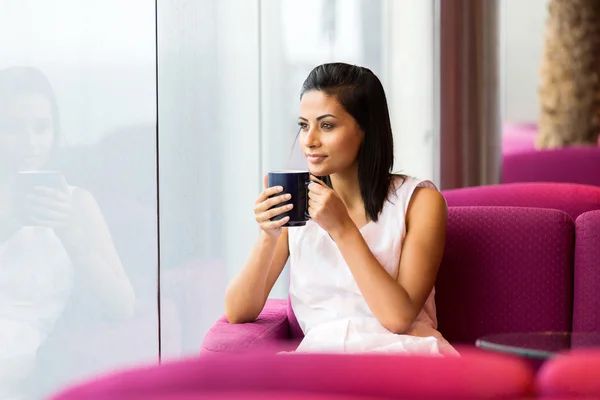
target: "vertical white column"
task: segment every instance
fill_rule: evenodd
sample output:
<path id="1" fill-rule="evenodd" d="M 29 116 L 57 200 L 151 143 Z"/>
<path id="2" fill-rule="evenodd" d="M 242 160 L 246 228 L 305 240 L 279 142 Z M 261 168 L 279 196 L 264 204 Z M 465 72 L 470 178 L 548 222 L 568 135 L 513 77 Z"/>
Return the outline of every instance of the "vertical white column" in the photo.
<path id="1" fill-rule="evenodd" d="M 382 27 L 384 44 L 384 69 L 383 80 L 387 91 L 395 145 L 395 170 L 405 174 L 431 179 L 439 185 L 439 169 L 437 149 L 439 143 L 438 126 L 436 115 L 436 105 L 438 93 L 435 63 L 436 57 L 436 20 L 434 10 L 434 0 L 385 0 L 384 5 L 384 13 L 387 17 Z"/>

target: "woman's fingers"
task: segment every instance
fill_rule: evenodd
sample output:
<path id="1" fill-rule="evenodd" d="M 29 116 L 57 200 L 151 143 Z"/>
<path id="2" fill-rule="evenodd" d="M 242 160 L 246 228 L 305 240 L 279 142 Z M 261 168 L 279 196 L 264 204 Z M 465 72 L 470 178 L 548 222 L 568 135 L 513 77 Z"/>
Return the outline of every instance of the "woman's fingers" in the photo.
<path id="1" fill-rule="evenodd" d="M 283 191 L 283 187 L 279 186 L 275 186 L 266 189 L 259 195 L 256 201 L 256 205 L 262 203 L 268 199 L 270 197 L 279 193 Z"/>
<path id="2" fill-rule="evenodd" d="M 280 228 L 291 219 L 287 216 L 279 220 L 273 221 L 264 222 L 260 224 L 261 229 L 266 230 L 264 231 L 272 230 Z"/>
<path id="3" fill-rule="evenodd" d="M 46 226 L 57 225 L 57 226 L 66 224 L 69 220 L 69 215 L 70 214 L 54 210 L 50 210 L 46 208 L 42 208 L 37 206 L 26 206 L 26 212 L 28 216 L 28 219 L 32 220 L 34 223 Z"/>
<path id="4" fill-rule="evenodd" d="M 254 210 L 256 214 L 266 211 L 282 203 L 291 199 L 291 194 L 282 194 L 282 195 L 269 198 L 262 202 L 256 205 Z"/>
<path id="5" fill-rule="evenodd" d="M 35 206 L 41 208 L 46 208 L 52 210 L 63 212 L 68 212 L 70 209 L 70 205 L 63 201 L 58 200 L 54 198 L 46 197 L 41 197 L 33 195 L 27 195 L 27 204 L 31 206 Z"/>
<path id="6" fill-rule="evenodd" d="M 289 204 L 282 206 L 273 208 L 257 214 L 256 217 L 257 222 L 261 223 L 262 222 L 267 221 L 274 217 L 289 211 L 293 208 L 293 204 Z"/>

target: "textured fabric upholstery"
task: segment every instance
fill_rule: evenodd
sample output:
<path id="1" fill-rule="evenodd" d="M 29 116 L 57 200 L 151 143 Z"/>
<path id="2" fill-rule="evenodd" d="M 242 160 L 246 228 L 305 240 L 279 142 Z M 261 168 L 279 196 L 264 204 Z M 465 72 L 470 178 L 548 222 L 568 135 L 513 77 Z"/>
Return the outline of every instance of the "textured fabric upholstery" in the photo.
<path id="1" fill-rule="evenodd" d="M 574 223 L 568 215 L 561 211 L 544 209 L 499 207 L 459 207 L 450 209 L 449 222 L 444 258 L 438 275 L 436 303 L 440 330 L 449 341 L 473 343 L 480 336 L 495 333 L 532 331 L 565 331 L 571 329 L 574 237 Z"/>
<path id="2" fill-rule="evenodd" d="M 574 275 L 574 296 L 573 331 L 600 331 L 600 211 L 593 211 L 581 215 L 576 221 L 575 227 L 576 231 L 576 245 Z"/>
<path id="3" fill-rule="evenodd" d="M 480 336 L 493 333 L 544 330 L 570 330 L 572 321 L 574 222 L 566 213 L 557 210 L 526 208 L 496 207 L 450 207 L 446 248 L 436 285 L 437 295 L 436 300 L 440 330 L 447 339 L 455 343 L 473 343 Z M 230 325 L 222 318 L 207 335 L 203 347 L 204 352 L 234 353 L 249 350 L 252 346 L 277 347 L 280 340 L 298 338 L 302 333 L 290 334 L 290 317 L 294 315 L 286 299 L 269 302 L 257 323 Z"/>
<path id="4" fill-rule="evenodd" d="M 243 324 L 229 324 L 225 317 L 220 318 L 213 327 L 211 327 L 203 342 L 201 352 L 206 353 L 218 353 L 254 351 L 258 348 L 267 346 L 269 347 L 280 346 L 282 351 L 287 347 L 283 342 L 290 339 L 289 326 L 288 319 L 286 314 L 287 304 L 287 300 L 268 300 L 262 312 L 254 322 Z"/>
<path id="5" fill-rule="evenodd" d="M 552 150 L 533 150 L 504 154 L 502 169 L 502 183 L 527 182 L 561 182 L 585 184 L 600 186 L 600 147 L 589 146 L 591 147 L 571 147 Z"/>
<path id="6" fill-rule="evenodd" d="M 449 207 L 464 206 L 499 206 L 547 208 L 565 211 L 575 220 L 579 215 L 587 211 L 600 210 L 600 187 L 587 185 L 563 183 L 518 183 L 484 186 L 447 190 L 443 192 Z"/>
<path id="7" fill-rule="evenodd" d="M 240 398 L 259 393 L 278 393 L 298 396 L 321 395 L 363 396 L 370 399 L 394 398 L 425 399 L 457 398 L 464 399 L 525 397 L 533 391 L 533 372 L 522 360 L 496 354 L 473 351 L 465 353 L 460 357 L 402 356 L 378 355 L 346 355 L 306 354 L 278 355 L 259 353 L 253 354 L 218 356 L 210 355 L 188 360 L 127 371 L 72 388 L 55 398 L 56 400 L 148 398 L 166 399 L 179 394 L 238 393 Z"/>

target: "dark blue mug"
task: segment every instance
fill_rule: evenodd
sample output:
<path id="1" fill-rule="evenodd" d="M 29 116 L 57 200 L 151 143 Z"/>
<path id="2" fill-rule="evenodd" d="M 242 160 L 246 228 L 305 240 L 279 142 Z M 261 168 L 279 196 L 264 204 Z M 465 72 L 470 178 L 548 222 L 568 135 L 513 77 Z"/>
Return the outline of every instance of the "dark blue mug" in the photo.
<path id="1" fill-rule="evenodd" d="M 271 221 L 276 221 L 288 216 L 290 217 L 289 221 L 282 226 L 291 227 L 304 226 L 310 218 L 308 211 L 308 186 L 310 183 L 310 173 L 306 171 L 299 171 L 284 170 L 280 171 L 273 171 L 268 173 L 268 187 L 282 186 L 284 190 L 271 197 L 279 196 L 286 193 L 291 195 L 291 199 L 279 204 L 274 207 L 279 207 L 292 203 L 293 207 L 290 211 L 286 212 L 272 218 Z"/>

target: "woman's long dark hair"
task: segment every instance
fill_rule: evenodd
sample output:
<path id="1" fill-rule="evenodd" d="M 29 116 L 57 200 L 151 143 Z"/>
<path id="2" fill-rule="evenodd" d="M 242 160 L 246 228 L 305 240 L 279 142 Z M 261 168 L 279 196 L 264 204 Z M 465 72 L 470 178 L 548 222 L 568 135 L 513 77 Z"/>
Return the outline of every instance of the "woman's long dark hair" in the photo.
<path id="1" fill-rule="evenodd" d="M 0 109 L 4 107 L 17 96 L 25 94 L 30 95 L 42 95 L 47 98 L 51 105 L 53 122 L 53 128 L 54 138 L 51 152 L 49 156 L 51 160 L 55 156 L 60 144 L 60 121 L 57 100 L 53 89 L 47 77 L 38 69 L 33 67 L 16 66 L 0 70 Z"/>
<path id="2" fill-rule="evenodd" d="M 376 222 L 388 196 L 392 177 L 392 171 L 394 159 L 393 152 L 393 137 L 387 102 L 384 89 L 380 81 L 372 71 L 366 68 L 342 63 L 331 63 L 318 66 L 311 71 L 302 86 L 300 98 L 308 91 L 320 91 L 330 96 L 335 96 L 341 105 L 356 121 L 364 133 L 364 139 L 358 152 L 358 177 L 361 195 L 364 203 L 366 215 L 372 220 Z M 326 183 L 331 186 L 331 180 L 325 176 Z"/>

